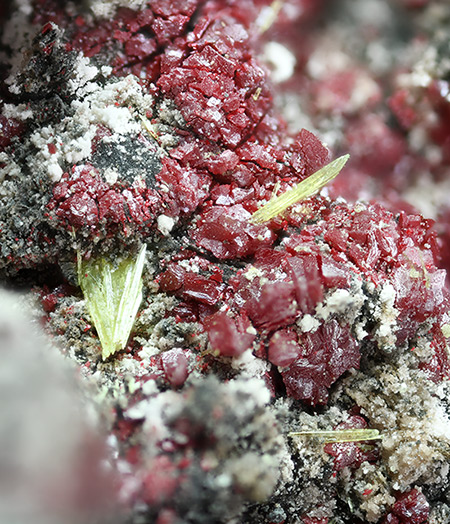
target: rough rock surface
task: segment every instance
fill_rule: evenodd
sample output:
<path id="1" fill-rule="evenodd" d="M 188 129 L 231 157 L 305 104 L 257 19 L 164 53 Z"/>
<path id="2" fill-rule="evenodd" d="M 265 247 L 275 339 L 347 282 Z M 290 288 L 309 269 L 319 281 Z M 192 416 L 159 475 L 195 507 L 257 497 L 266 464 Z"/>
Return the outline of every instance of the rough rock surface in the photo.
<path id="1" fill-rule="evenodd" d="M 2 486 L 19 485 L 23 502 L 0 494 L 0 520 L 23 519 L 37 510 L 43 523 L 65 521 L 128 524 L 447 524 L 450 518 L 449 295 L 445 269 L 450 267 L 449 149 L 450 145 L 449 5 L 438 0 L 244 0 L 91 0 L 80 3 L 52 0 L 13 0 L 0 5 L 0 277 L 3 287 L 22 291 L 21 299 L 0 294 L 0 342 L 5 359 L 0 377 L 1 400 L 10 420 L 0 432 L 0 479 Z M 143 243 L 148 247 L 143 276 L 143 300 L 126 347 L 103 362 L 98 336 L 77 282 L 77 260 L 133 260 Z M 252 223 L 252 214 L 272 198 L 306 179 L 336 156 L 349 152 L 352 158 L 342 174 L 321 192 L 262 224 Z M 25 321 L 14 310 L 27 300 L 35 323 L 41 322 L 49 340 L 24 333 Z M 371 430 L 379 431 L 375 440 L 364 440 Z M 341 438 L 348 430 L 363 437 Z"/>

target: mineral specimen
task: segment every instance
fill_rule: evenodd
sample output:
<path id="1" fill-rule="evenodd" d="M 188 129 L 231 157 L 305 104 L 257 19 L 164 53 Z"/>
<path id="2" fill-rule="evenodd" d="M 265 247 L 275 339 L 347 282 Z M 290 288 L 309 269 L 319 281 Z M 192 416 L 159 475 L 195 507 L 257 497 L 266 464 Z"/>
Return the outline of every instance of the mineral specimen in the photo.
<path id="1" fill-rule="evenodd" d="M 92 0 L 79 3 L 60 0 L 12 0 L 0 6 L 0 276 L 3 287 L 23 292 L 19 299 L 0 293 L 0 340 L 5 358 L 0 375 L 1 400 L 7 413 L 0 434 L 0 520 L 7 522 L 54 522 L 134 524 L 448 524 L 450 520 L 449 294 L 445 268 L 450 268 L 449 147 L 449 7 L 444 0 Z M 13 309 L 24 302 L 48 335 L 44 342 Z"/>

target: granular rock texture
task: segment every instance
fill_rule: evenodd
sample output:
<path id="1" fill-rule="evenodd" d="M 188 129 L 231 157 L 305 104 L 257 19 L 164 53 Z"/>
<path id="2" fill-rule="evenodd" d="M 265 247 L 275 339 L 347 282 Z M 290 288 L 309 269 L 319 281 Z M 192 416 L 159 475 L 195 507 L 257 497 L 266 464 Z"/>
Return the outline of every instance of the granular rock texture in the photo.
<path id="1" fill-rule="evenodd" d="M 3 287 L 25 291 L 35 323 L 41 322 L 49 341 L 35 343 L 48 356 L 36 362 L 18 317 L 8 317 L 14 298 L 1 294 L 0 306 L 5 316 L 5 374 L 0 383 L 16 399 L 7 406 L 16 427 L 4 425 L 0 437 L 0 461 L 6 461 L 12 439 L 20 438 L 0 476 L 2 486 L 15 479 L 27 504 L 1 496 L 0 519 L 24 519 L 22 508 L 40 509 L 43 522 L 116 522 L 120 524 L 447 524 L 450 518 L 449 297 L 446 268 L 450 267 L 449 148 L 449 5 L 439 0 L 239 0 L 91 0 L 80 3 L 51 0 L 13 0 L 0 7 L 0 276 Z M 142 303 L 126 346 L 103 361 L 99 339 L 77 279 L 90 260 L 108 260 L 107 268 L 134 259 L 146 244 Z M 254 211 L 325 166 L 334 156 L 349 153 L 351 159 L 341 175 L 321 192 L 260 224 L 251 219 Z M 60 505 L 47 500 L 53 489 L 59 481 L 64 487 Z M 61 461 L 56 469 L 44 467 L 54 444 Z M 41 451 L 27 474 L 19 459 Z M 43 445 L 26 428 L 44 426 Z M 70 364 L 67 370 L 52 362 L 59 351 Z M 70 436 L 62 430 L 73 407 Z M 38 407 L 33 399 L 50 398 Z"/>

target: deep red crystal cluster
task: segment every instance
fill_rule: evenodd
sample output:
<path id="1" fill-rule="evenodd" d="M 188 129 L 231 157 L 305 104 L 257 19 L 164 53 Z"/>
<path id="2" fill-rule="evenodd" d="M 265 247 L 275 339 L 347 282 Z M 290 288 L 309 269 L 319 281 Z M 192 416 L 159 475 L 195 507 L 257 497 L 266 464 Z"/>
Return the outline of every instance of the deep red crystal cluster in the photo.
<path id="1" fill-rule="evenodd" d="M 329 416 L 334 430 L 367 429 L 375 417 L 345 391 L 347 377 L 360 376 L 376 384 L 386 365 L 421 375 L 435 400 L 450 379 L 448 296 L 445 267 L 449 267 L 450 206 L 441 202 L 434 220 L 424 218 L 407 197 L 407 190 L 427 170 L 430 184 L 443 184 L 450 153 L 448 66 L 437 48 L 428 85 L 413 82 L 419 66 L 406 72 L 398 63 L 388 72 L 353 57 L 327 69 L 314 53 L 330 51 L 330 42 L 320 40 L 318 27 L 342 2 L 309 1 L 153 0 L 133 2 L 133 8 L 92 0 L 83 8 L 57 1 L 34 0 L 26 19 L 33 37 L 20 67 L 6 61 L 1 69 L 0 114 L 0 197 L 5 203 L 0 214 L 2 242 L 0 268 L 6 282 L 14 282 L 29 271 L 51 273 L 57 266 L 62 276 L 39 285 L 48 324 L 69 346 L 77 336 L 82 342 L 70 353 L 86 375 L 120 384 L 120 394 L 111 393 L 110 436 L 117 440 L 118 495 L 134 521 L 164 524 L 223 522 L 328 524 L 334 516 L 344 523 L 368 521 L 386 524 L 426 524 L 431 511 L 444 511 L 448 480 L 429 480 L 443 464 L 437 458 L 422 476 L 403 482 L 382 444 L 363 441 L 325 444 L 317 452 L 324 465 L 315 467 L 290 442 L 288 409 L 299 418 Z M 80 320 L 66 304 L 75 298 L 66 266 L 76 260 L 75 239 L 81 256 L 117 256 L 147 242 L 149 255 L 145 306 L 126 350 L 106 363 L 83 347 L 98 344 L 92 326 Z M 333 155 L 318 137 L 334 121 L 333 153 L 350 151 L 350 167 L 328 190 L 261 224 L 251 222 L 252 214 L 276 194 L 283 193 L 327 164 Z M 379 468 L 385 497 L 353 511 L 348 496 L 360 502 L 377 490 L 370 484 L 357 496 L 363 469 Z M 276 65 L 266 46 L 277 42 L 294 57 L 297 66 L 276 86 Z M 426 14 L 429 1 L 393 1 L 396 18 Z M 316 133 L 303 129 L 294 133 L 288 121 L 291 106 L 299 107 Z M 358 35 L 367 57 L 380 34 Z M 4 25 L 16 11 L 0 7 Z M 235 384 L 243 376 L 250 381 L 247 390 Z M 154 331 L 159 341 L 145 354 Z M 434 404 L 427 400 L 419 421 Z M 124 387 L 129 370 L 139 370 Z M 252 387 L 251 374 L 264 380 Z M 1 45 L 13 56 L 12 43 Z"/>
<path id="2" fill-rule="evenodd" d="M 428 521 L 429 513 L 429 505 L 424 495 L 416 489 L 414 489 L 406 493 L 400 495 L 394 505 L 391 512 L 384 518 L 384 523 L 389 524 L 400 524 L 405 523 L 418 524 L 422 524 Z"/>

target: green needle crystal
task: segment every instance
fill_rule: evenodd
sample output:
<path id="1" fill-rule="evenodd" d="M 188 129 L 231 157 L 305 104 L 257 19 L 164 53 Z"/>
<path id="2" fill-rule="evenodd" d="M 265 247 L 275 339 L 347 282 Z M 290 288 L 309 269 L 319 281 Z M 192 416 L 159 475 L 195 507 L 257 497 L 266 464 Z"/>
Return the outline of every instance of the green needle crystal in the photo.
<path id="1" fill-rule="evenodd" d="M 78 255 L 78 280 L 86 301 L 87 307 L 98 334 L 102 348 L 102 356 L 104 360 L 126 346 L 137 313 L 142 299 L 142 275 L 145 259 L 146 245 L 142 245 L 137 258 L 130 257 L 112 261 L 103 257 L 87 260 Z"/>
<path id="2" fill-rule="evenodd" d="M 283 212 L 292 205 L 313 195 L 338 175 L 345 165 L 348 160 L 350 155 L 347 154 L 336 159 L 299 183 L 291 189 L 282 194 L 271 199 L 269 202 L 259 209 L 251 216 L 250 221 L 255 224 L 260 224 L 270 220 Z"/>

